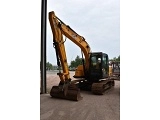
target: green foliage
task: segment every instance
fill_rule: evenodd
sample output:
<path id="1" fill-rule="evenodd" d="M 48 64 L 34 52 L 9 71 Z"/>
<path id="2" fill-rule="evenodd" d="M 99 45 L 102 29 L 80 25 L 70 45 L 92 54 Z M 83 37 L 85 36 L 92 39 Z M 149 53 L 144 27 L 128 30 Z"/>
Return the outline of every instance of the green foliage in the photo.
<path id="1" fill-rule="evenodd" d="M 75 68 L 79 66 L 77 65 L 82 65 L 82 58 L 80 58 L 77 54 L 77 58 L 76 56 L 75 60 L 71 61 L 70 66 L 68 67 Z"/>
<path id="2" fill-rule="evenodd" d="M 51 63 L 47 62 L 46 65 L 46 70 L 53 70 L 53 65 Z"/>
<path id="3" fill-rule="evenodd" d="M 120 61 L 120 55 L 117 57 L 112 58 L 114 59 L 110 59 L 110 61 Z"/>
<path id="4" fill-rule="evenodd" d="M 53 70 L 53 65 L 51 63 L 47 62 L 46 65 L 46 70 Z M 40 63 L 40 69 L 41 67 L 41 61 Z"/>
<path id="5" fill-rule="evenodd" d="M 120 61 L 120 54 L 117 59 L 117 61 Z"/>

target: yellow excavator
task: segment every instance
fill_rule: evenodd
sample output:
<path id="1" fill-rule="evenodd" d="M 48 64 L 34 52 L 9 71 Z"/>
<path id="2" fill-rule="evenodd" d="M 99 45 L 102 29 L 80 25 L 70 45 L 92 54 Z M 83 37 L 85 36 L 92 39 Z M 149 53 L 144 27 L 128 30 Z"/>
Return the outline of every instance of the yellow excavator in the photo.
<path id="1" fill-rule="evenodd" d="M 81 99 L 80 90 L 91 90 L 93 94 L 103 94 L 106 90 L 112 86 L 114 86 L 114 80 L 110 79 L 109 76 L 109 59 L 107 54 L 102 52 L 91 52 L 91 49 L 89 45 L 86 41 L 85 38 L 76 33 L 74 30 L 67 25 L 55 15 L 54 11 L 50 11 L 52 12 L 49 12 L 49 20 L 51 28 L 53 35 L 53 43 L 55 50 L 57 62 L 58 67 L 59 71 L 57 74 L 59 76 L 60 80 L 59 85 L 57 86 L 53 86 L 49 94 L 53 97 L 72 100 L 77 101 Z M 64 39 L 64 37 L 68 38 L 70 40 L 80 48 L 82 52 L 82 58 L 85 57 L 82 60 L 83 65 L 79 65 L 75 71 L 75 75 L 73 77 L 77 79 L 75 80 L 71 80 L 70 75 L 65 48 L 64 44 L 66 39 Z"/>

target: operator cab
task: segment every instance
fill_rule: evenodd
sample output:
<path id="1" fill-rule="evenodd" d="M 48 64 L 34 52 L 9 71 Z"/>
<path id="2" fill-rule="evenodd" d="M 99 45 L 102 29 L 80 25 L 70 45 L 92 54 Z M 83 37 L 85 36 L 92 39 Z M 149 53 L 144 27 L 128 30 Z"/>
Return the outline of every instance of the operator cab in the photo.
<path id="1" fill-rule="evenodd" d="M 88 81 L 95 82 L 95 81 L 99 81 L 99 79 L 102 79 L 108 77 L 109 69 L 109 64 L 108 55 L 104 53 L 100 52 L 93 52 L 95 53 L 90 53 L 90 62 L 89 73 L 88 77 L 89 77 Z"/>

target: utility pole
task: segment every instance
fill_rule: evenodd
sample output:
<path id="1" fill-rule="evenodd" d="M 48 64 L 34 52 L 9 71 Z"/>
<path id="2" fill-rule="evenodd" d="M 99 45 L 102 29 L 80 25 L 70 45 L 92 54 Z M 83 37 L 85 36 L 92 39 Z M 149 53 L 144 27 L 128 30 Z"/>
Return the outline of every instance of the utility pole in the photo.
<path id="1" fill-rule="evenodd" d="M 40 63 L 41 75 L 41 94 L 47 93 L 46 92 L 46 31 L 47 33 L 46 29 L 46 25 L 47 13 L 47 0 L 42 0 L 41 7 L 41 63 L 40 61 L 41 65 Z"/>

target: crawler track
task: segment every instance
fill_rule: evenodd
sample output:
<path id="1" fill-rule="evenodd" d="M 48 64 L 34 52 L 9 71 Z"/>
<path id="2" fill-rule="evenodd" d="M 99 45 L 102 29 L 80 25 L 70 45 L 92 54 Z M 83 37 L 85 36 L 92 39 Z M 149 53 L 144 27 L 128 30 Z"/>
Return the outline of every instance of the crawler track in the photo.
<path id="1" fill-rule="evenodd" d="M 94 94 L 100 95 L 104 94 L 105 91 L 113 86 L 114 86 L 115 82 L 114 84 L 114 79 L 112 79 L 106 78 L 108 79 L 104 79 L 100 81 L 92 83 L 87 81 L 81 80 L 83 81 L 79 80 L 73 82 L 79 82 L 78 85 L 81 90 L 85 90 L 90 91 Z"/>
<path id="2" fill-rule="evenodd" d="M 91 90 L 93 94 L 102 95 L 103 95 L 105 91 L 113 86 L 114 86 L 114 80 L 108 79 L 106 80 L 105 80 L 95 83 L 92 84 Z"/>

